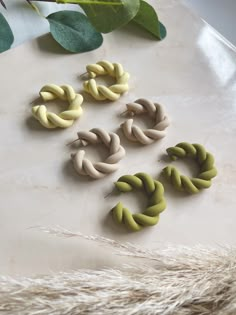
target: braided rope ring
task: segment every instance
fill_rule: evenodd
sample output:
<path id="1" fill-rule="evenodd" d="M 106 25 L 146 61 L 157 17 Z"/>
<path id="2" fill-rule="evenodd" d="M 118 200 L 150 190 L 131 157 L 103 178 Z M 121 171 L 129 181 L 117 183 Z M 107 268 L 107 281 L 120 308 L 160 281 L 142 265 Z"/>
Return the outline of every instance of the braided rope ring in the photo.
<path id="1" fill-rule="evenodd" d="M 86 66 L 87 71 L 91 79 L 85 81 L 83 85 L 86 92 L 92 95 L 95 99 L 100 101 L 108 99 L 108 100 L 115 101 L 119 99 L 121 95 L 129 89 L 128 83 L 129 77 L 129 73 L 124 71 L 123 66 L 118 63 L 112 63 L 108 61 L 100 61 L 95 64 L 91 64 Z M 107 87 L 103 85 L 97 85 L 95 79 L 97 75 L 109 75 L 116 79 L 116 84 L 110 85 L 112 86 Z"/>
<path id="2" fill-rule="evenodd" d="M 155 180 L 149 175 L 145 173 L 138 173 L 134 175 L 125 175 L 119 178 L 115 185 L 117 189 L 121 192 L 129 192 L 134 189 L 138 190 L 143 189 L 146 193 L 148 197 L 148 205 L 144 212 L 136 214 L 132 214 L 127 208 L 123 207 L 123 205 L 120 201 L 112 210 L 111 209 L 113 218 L 117 223 L 122 224 L 126 224 L 127 228 L 133 231 L 137 231 L 141 230 L 144 226 L 152 226 L 158 223 L 159 219 L 159 215 L 166 207 L 166 202 L 164 196 L 164 187 L 159 181 Z"/>
<path id="3" fill-rule="evenodd" d="M 133 119 L 127 119 L 124 123 L 120 124 L 124 134 L 128 140 L 146 145 L 150 144 L 166 136 L 166 132 L 165 129 L 169 126 L 170 122 L 164 111 L 164 108 L 160 104 L 154 103 L 146 99 L 137 99 L 134 103 L 130 103 L 126 105 L 127 111 L 133 115 L 146 113 L 150 116 L 155 119 L 155 124 L 152 129 L 143 130 L 139 127 L 133 124 Z"/>
<path id="4" fill-rule="evenodd" d="M 87 146 L 85 145 L 92 144 L 103 143 L 109 150 L 110 155 L 106 159 L 104 162 L 99 162 L 93 163 L 89 160 L 85 158 L 85 150 L 80 150 L 76 153 L 71 155 L 72 160 L 76 171 L 81 175 L 89 176 L 95 179 L 99 179 L 117 170 L 119 166 L 118 163 L 125 155 L 125 150 L 120 144 L 120 139 L 118 135 L 112 132 L 109 133 L 102 129 L 98 128 L 94 128 L 89 131 L 84 131 L 78 132 L 78 137 L 81 141 L 82 145 Z"/>
<path id="5" fill-rule="evenodd" d="M 62 112 L 58 115 L 54 113 L 47 111 L 46 105 L 37 105 L 32 108 L 32 113 L 35 118 L 45 127 L 49 129 L 52 129 L 57 127 L 64 128 L 70 127 L 74 122 L 74 121 L 82 115 L 82 110 L 81 105 L 83 101 L 82 95 L 76 94 L 74 90 L 71 86 L 67 85 L 60 86 L 52 84 L 47 85 L 43 86 L 39 93 L 41 97 L 44 101 L 49 101 L 55 99 L 59 99 L 64 100 L 69 102 L 69 106 L 67 110 Z"/>
<path id="6" fill-rule="evenodd" d="M 217 170 L 214 165 L 214 158 L 212 154 L 206 151 L 202 145 L 198 144 L 192 144 L 184 142 L 178 144 L 174 147 L 167 148 L 167 153 L 172 160 L 175 160 L 179 158 L 189 157 L 195 159 L 199 165 L 200 169 L 198 176 L 194 178 L 190 178 L 181 174 L 174 166 L 168 166 L 162 170 L 165 176 L 172 184 L 176 189 L 187 192 L 192 194 L 197 193 L 202 189 L 210 188 L 211 184 L 211 179 L 217 175 Z"/>

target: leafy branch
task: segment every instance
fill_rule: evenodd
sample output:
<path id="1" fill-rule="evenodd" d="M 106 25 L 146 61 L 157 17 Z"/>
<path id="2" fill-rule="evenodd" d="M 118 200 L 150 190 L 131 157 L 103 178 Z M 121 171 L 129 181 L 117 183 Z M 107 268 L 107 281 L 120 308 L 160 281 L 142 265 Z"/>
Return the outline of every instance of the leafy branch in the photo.
<path id="1" fill-rule="evenodd" d="M 95 0 L 25 0 L 29 3 L 34 1 L 41 2 L 49 2 L 61 4 L 80 4 L 93 5 L 97 4 L 98 5 L 118 6 L 122 5 L 122 0 L 111 1 Z M 0 0 L 0 4 L 6 9 L 6 6 L 3 0 Z"/>
<path id="2" fill-rule="evenodd" d="M 28 0 L 30 1 L 47 2 L 52 2 L 60 4 L 78 4 L 95 5 L 106 5 L 110 6 L 114 5 L 118 5 L 118 6 L 122 5 L 122 1 L 116 1 L 112 2 L 106 1 L 92 0 L 88 1 L 90 0 Z"/>
<path id="3" fill-rule="evenodd" d="M 71 3 L 79 5 L 83 10 L 85 14 L 75 11 L 61 11 L 51 14 L 45 18 L 49 21 L 51 35 L 62 47 L 71 52 L 84 52 L 98 48 L 102 44 L 103 40 L 102 33 L 108 33 L 129 23 L 133 23 L 144 29 L 153 35 L 155 39 L 160 40 L 166 36 L 166 30 L 163 24 L 159 22 L 157 14 L 154 8 L 149 4 L 143 0 L 56 0 L 26 0 L 36 12 L 40 13 L 38 9 L 32 2 L 51 2 L 65 4 Z M 0 52 L 10 48 L 14 38 L 10 26 L 0 12 Z M 6 8 L 4 1 L 0 0 L 0 3 Z"/>

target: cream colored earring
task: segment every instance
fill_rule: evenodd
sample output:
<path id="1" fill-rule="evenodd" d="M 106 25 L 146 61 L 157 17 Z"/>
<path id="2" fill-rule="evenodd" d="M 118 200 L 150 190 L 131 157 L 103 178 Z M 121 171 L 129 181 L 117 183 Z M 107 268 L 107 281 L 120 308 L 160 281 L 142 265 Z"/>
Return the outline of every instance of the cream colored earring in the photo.
<path id="1" fill-rule="evenodd" d="M 143 130 L 139 127 L 134 124 L 132 118 L 127 119 L 124 123 L 120 124 L 124 134 L 128 140 L 146 145 L 150 144 L 166 136 L 166 132 L 165 129 L 169 126 L 170 122 L 168 116 L 165 114 L 163 106 L 157 103 L 154 103 L 146 99 L 137 99 L 134 103 L 130 103 L 126 105 L 127 109 L 127 113 L 131 114 L 132 116 L 140 114 L 146 113 L 153 118 L 155 122 L 154 126 L 150 129 Z"/>
<path id="2" fill-rule="evenodd" d="M 81 175 L 89 176 L 95 179 L 99 179 L 104 177 L 109 174 L 116 171 L 119 167 L 118 163 L 125 155 L 125 150 L 120 143 L 120 139 L 118 135 L 112 132 L 109 133 L 102 129 L 98 128 L 94 128 L 89 131 L 84 131 L 78 132 L 78 138 L 83 146 L 87 146 L 89 144 L 96 144 L 100 143 L 105 145 L 109 150 L 109 156 L 102 162 L 92 163 L 89 159 L 85 158 L 85 150 L 80 150 L 76 153 L 72 154 L 71 155 L 75 170 Z"/>

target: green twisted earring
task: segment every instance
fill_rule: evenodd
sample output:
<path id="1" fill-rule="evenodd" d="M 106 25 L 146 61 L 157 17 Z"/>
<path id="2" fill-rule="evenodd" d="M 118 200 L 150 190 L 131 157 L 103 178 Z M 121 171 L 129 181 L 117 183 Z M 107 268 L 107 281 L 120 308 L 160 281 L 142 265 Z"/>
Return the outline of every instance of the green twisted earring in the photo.
<path id="1" fill-rule="evenodd" d="M 190 178 L 181 174 L 174 166 L 168 166 L 163 169 L 163 173 L 167 179 L 177 190 L 185 191 L 191 194 L 198 193 L 201 189 L 205 189 L 211 187 L 211 179 L 217 175 L 217 171 L 214 165 L 214 158 L 212 154 L 206 151 L 202 145 L 198 144 L 191 144 L 186 142 L 182 142 L 173 147 L 167 148 L 167 153 L 172 160 L 175 160 L 179 158 L 189 157 L 196 160 L 200 167 L 200 171 L 197 177 L 193 178 Z"/>
<path id="2" fill-rule="evenodd" d="M 146 193 L 148 197 L 148 205 L 143 213 L 133 214 L 119 202 L 111 211 L 114 219 L 117 223 L 122 224 L 126 224 L 127 228 L 133 231 L 137 231 L 141 230 L 144 226 L 152 226 L 158 223 L 159 219 L 159 215 L 166 207 L 166 203 L 164 197 L 164 188 L 162 184 L 158 181 L 152 179 L 152 177 L 145 173 L 138 173 L 134 175 L 125 175 L 119 178 L 115 185 L 117 189 L 121 192 L 129 192 L 134 189 L 139 190 L 143 189 Z"/>

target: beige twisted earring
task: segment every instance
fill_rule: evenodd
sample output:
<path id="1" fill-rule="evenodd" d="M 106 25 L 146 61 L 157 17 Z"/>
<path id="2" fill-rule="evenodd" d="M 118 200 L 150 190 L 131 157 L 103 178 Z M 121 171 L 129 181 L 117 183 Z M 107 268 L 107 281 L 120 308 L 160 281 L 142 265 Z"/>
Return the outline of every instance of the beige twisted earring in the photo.
<path id="1" fill-rule="evenodd" d="M 168 116 L 165 114 L 163 106 L 157 103 L 154 103 L 146 99 L 137 99 L 134 103 L 130 103 L 126 105 L 128 113 L 133 115 L 146 113 L 153 118 L 155 122 L 154 126 L 150 129 L 143 130 L 139 127 L 134 124 L 132 118 L 128 119 L 123 123 L 121 125 L 124 134 L 128 140 L 146 145 L 150 144 L 166 136 L 166 132 L 165 129 L 169 126 L 170 122 Z"/>
<path id="2" fill-rule="evenodd" d="M 85 151 L 80 149 L 77 153 L 71 154 L 71 157 L 76 171 L 81 175 L 89 176 L 95 179 L 99 179 L 117 170 L 119 166 L 118 162 L 125 156 L 125 150 L 120 144 L 120 139 L 118 135 L 112 132 L 108 132 L 100 128 L 95 128 L 88 131 L 84 131 L 78 132 L 78 140 L 80 140 L 82 145 L 85 146 L 89 144 L 94 144 L 101 143 L 105 145 L 109 150 L 109 155 L 104 162 L 100 162 L 92 163 L 89 159 L 85 158 Z"/>

